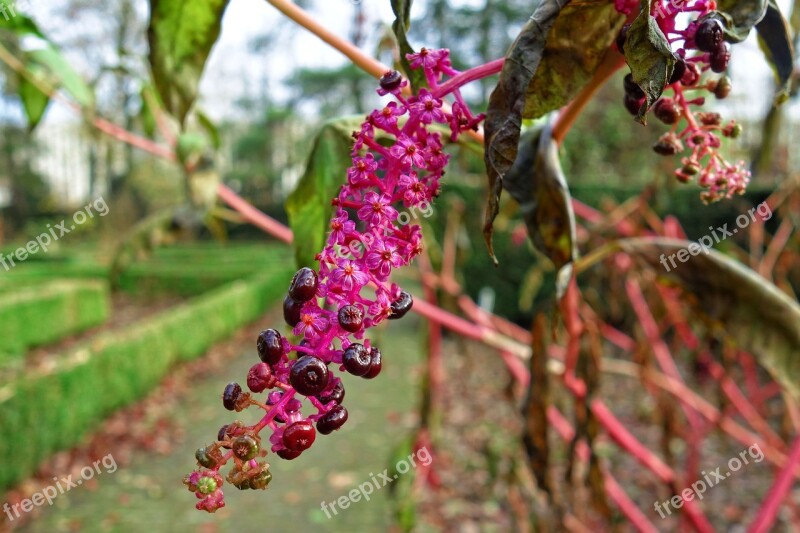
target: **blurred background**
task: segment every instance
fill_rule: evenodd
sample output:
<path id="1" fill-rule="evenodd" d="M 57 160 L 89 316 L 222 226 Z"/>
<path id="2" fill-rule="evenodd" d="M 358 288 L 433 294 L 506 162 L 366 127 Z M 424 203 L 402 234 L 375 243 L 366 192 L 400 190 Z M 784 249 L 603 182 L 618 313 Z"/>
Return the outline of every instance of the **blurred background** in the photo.
<path id="1" fill-rule="evenodd" d="M 275 308 L 293 271 L 291 249 L 235 217 L 217 217 L 214 223 L 200 223 L 184 210 L 188 194 L 181 168 L 91 129 L 69 105 L 53 101 L 36 129 L 29 132 L 15 72 L 0 62 L 0 253 L 6 257 L 100 199 L 108 206 L 38 253 L 8 269 L 0 264 L 0 482 L 0 503 L 14 503 L 111 452 L 120 465 L 21 517 L 0 516 L 0 529 L 31 531 L 249 531 L 257 527 L 280 531 L 314 528 L 325 531 L 380 530 L 415 522 L 423 529 L 506 530 L 514 507 L 503 487 L 518 472 L 513 405 L 489 421 L 470 423 L 470 412 L 453 415 L 473 447 L 441 459 L 464 462 L 466 481 L 443 474 L 451 505 L 436 511 L 407 504 L 413 475 L 329 521 L 321 511 L 321 501 L 331 501 L 406 455 L 420 418 L 424 340 L 418 317 L 380 331 L 390 364 L 377 391 L 371 382 L 347 386 L 352 422 L 297 461 L 279 463 L 269 492 L 229 494 L 228 507 L 212 517 L 193 510 L 193 498 L 179 482 L 193 466 L 194 448 L 215 438 L 216 428 L 229 421 L 217 398 L 228 380 L 241 379 L 255 359 L 254 341 L 258 331 L 281 322 Z M 223 182 L 262 211 L 285 223 L 284 203 L 304 172 L 314 136 L 326 120 L 344 115 L 364 115 L 379 104 L 375 81 L 261 0 L 232 0 L 201 82 L 196 127 L 218 146 L 213 164 Z M 743 124 L 742 137 L 724 142 L 728 159 L 751 161 L 754 178 L 745 196 L 703 207 L 694 188 L 678 184 L 672 176 L 673 160 L 663 160 L 649 149 L 665 129 L 655 121 L 642 129 L 623 108 L 622 73 L 603 88 L 566 139 L 561 159 L 573 197 L 604 212 L 647 189 L 655 213 L 678 217 L 690 239 L 733 220 L 799 171 L 800 105 L 794 96 L 781 108 L 771 107 L 776 84 L 753 37 L 734 48 L 730 74 L 734 89 L 725 100 L 708 99 L 708 107 Z M 151 85 L 147 54 L 148 1 L 142 0 L 18 0 L 16 9 L 33 19 L 95 92 L 97 115 L 147 137 L 156 130 L 145 96 Z M 462 218 L 457 231 L 459 280 L 468 296 L 527 329 L 535 312 L 553 306 L 553 271 L 529 246 L 513 236 L 521 218 L 512 205 L 504 208 L 494 240 L 503 275 L 496 275 L 480 235 L 486 179 L 480 150 L 458 150 L 433 215 L 423 221 L 434 243 L 444 241 L 454 211 Z M 417 0 L 412 7 L 412 45 L 450 48 L 455 67 L 461 69 L 501 57 L 533 10 L 531 2 L 512 0 Z M 333 31 L 387 64 L 393 61 L 392 11 L 388 0 L 297 1 Z M 475 346 L 456 338 L 446 338 L 453 372 L 491 371 Z M 480 385 L 464 383 L 462 394 L 491 399 L 510 385 L 501 377 Z M 483 110 L 494 82 L 487 78 L 464 93 L 474 110 Z M 0 27 L 0 42 L 12 53 L 31 46 Z M 741 234 L 719 248 L 748 247 L 747 236 Z M 418 286 L 417 276 L 407 273 L 406 285 Z"/>

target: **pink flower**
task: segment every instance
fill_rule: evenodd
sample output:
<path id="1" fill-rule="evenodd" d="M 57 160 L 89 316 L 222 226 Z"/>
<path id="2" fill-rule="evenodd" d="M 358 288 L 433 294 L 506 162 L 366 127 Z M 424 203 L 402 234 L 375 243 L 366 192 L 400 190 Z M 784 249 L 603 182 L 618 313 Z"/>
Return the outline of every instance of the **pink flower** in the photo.
<path id="1" fill-rule="evenodd" d="M 398 117 L 404 115 L 406 110 L 404 107 L 398 107 L 397 102 L 389 102 L 383 109 L 373 111 L 371 115 L 376 126 L 390 132 L 393 132 L 397 130 Z"/>
<path id="2" fill-rule="evenodd" d="M 377 165 L 372 154 L 368 153 L 363 157 L 353 157 L 353 166 L 350 167 L 347 172 L 347 178 L 349 183 L 354 184 L 361 184 L 369 182 L 371 177 L 377 168 Z"/>
<path id="3" fill-rule="evenodd" d="M 366 256 L 366 265 L 371 271 L 376 272 L 377 277 L 382 280 L 387 279 L 390 274 L 393 267 L 399 267 L 403 265 L 403 260 L 401 256 L 397 254 L 396 248 L 387 244 L 385 241 L 378 241 L 369 251 Z"/>
<path id="4" fill-rule="evenodd" d="M 376 192 L 370 191 L 364 197 L 364 205 L 358 211 L 358 215 L 359 219 L 367 221 L 371 226 L 377 226 L 386 221 L 392 221 L 397 218 L 398 213 L 391 205 L 391 198 L 385 194 L 379 196 Z"/>
<path id="5" fill-rule="evenodd" d="M 300 315 L 300 321 L 293 329 L 294 335 L 301 335 L 307 337 L 313 337 L 326 330 L 329 324 L 329 320 L 322 315 L 322 311 L 314 306 L 305 305 Z"/>
<path id="6" fill-rule="evenodd" d="M 332 218 L 330 223 L 331 235 L 329 238 L 329 242 L 336 244 L 342 244 L 345 242 L 347 235 L 355 231 L 355 223 L 349 220 L 347 212 L 339 210 L 336 217 Z"/>
<path id="7" fill-rule="evenodd" d="M 369 276 L 363 272 L 357 263 L 351 260 L 345 260 L 342 264 L 331 273 L 331 280 L 336 284 L 341 286 L 344 291 L 350 292 L 355 288 L 359 288 L 367 284 L 369 280 Z"/>
<path id="8" fill-rule="evenodd" d="M 222 489 L 217 489 L 216 491 L 204 497 L 201 501 L 196 504 L 196 509 L 200 510 L 204 510 L 210 513 L 214 513 L 217 510 L 225 507 L 224 495 Z"/>
<path id="9" fill-rule="evenodd" d="M 425 168 L 425 159 L 423 155 L 423 150 L 421 146 L 406 135 L 402 133 L 390 150 L 390 154 L 394 157 L 399 160 L 403 167 L 408 168 L 414 166 L 421 168 Z"/>
<path id="10" fill-rule="evenodd" d="M 376 296 L 376 301 L 369 307 L 368 312 L 372 315 L 374 315 L 373 323 L 376 324 L 388 317 L 391 313 L 391 302 L 386 292 L 387 291 L 380 291 Z"/>
<path id="11" fill-rule="evenodd" d="M 409 207 L 428 200 L 428 198 L 425 185 L 418 180 L 417 172 L 412 172 L 408 174 L 402 174 L 399 179 L 398 184 L 401 189 L 406 189 L 403 194 L 404 202 L 404 206 Z"/>
<path id="12" fill-rule="evenodd" d="M 433 97 L 433 96 L 427 89 L 421 89 L 418 98 L 413 99 L 413 103 L 408 104 L 413 114 L 418 114 L 421 122 L 425 124 L 429 124 L 433 122 L 447 123 L 447 118 L 440 108 L 442 107 L 442 101 Z"/>
<path id="13" fill-rule="evenodd" d="M 429 50 L 423 47 L 419 53 L 407 54 L 407 58 L 410 63 L 410 67 L 414 69 L 422 67 L 424 69 L 436 70 L 442 58 L 446 61 L 446 65 L 449 65 L 448 54 L 443 54 L 441 50 Z"/>

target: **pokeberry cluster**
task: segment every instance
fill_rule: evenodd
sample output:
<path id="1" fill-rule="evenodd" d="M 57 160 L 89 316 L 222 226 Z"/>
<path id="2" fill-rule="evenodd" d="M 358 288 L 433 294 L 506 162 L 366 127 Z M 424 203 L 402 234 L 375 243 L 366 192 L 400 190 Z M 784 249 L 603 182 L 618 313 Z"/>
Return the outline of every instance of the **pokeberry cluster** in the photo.
<path id="1" fill-rule="evenodd" d="M 252 405 L 265 411 L 258 423 L 248 426 L 237 420 L 220 428 L 216 442 L 198 450 L 196 456 L 199 469 L 186 476 L 183 483 L 201 500 L 195 507 L 212 512 L 224 506 L 220 468 L 231 461 L 235 464 L 225 479 L 239 489 L 265 489 L 272 477 L 264 458 L 270 450 L 282 459 L 294 460 L 314 443 L 318 434 L 327 435 L 344 426 L 349 416 L 344 404 L 345 388 L 337 373 L 347 373 L 367 379 L 377 378 L 383 367 L 382 352 L 365 337 L 366 330 L 386 320 L 403 318 L 413 306 L 413 296 L 388 281 L 393 269 L 406 265 L 423 250 L 420 226 L 400 223 L 397 205 L 412 209 L 427 206 L 439 193 L 439 181 L 450 156 L 444 153 L 441 136 L 429 126 L 438 123 L 450 126 L 452 140 L 465 130 L 477 128 L 484 115 L 473 116 L 460 94 L 458 83 L 442 84 L 443 78 L 458 74 L 450 64 L 448 50 L 424 50 L 408 56 L 411 68 L 422 68 L 429 87 L 412 96 L 404 97 L 403 90 L 408 84 L 397 71 L 388 71 L 380 80 L 379 95 L 394 99 L 367 116 L 359 131 L 353 133 L 352 165 L 347 172 L 347 181 L 331 204 L 336 208 L 325 248 L 317 255 L 318 270 L 303 267 L 294 275 L 283 303 L 283 317 L 292 330 L 293 337 L 283 336 L 277 329 L 266 329 L 259 334 L 256 345 L 260 361 L 251 367 L 247 376 L 247 392 L 237 383 L 229 383 L 221 394 L 224 408 L 238 413 Z M 377 131 L 394 140 L 389 147 L 375 141 Z M 450 111 L 444 108 L 443 96 L 455 96 Z M 269 427 L 268 445 L 262 442 L 261 431 Z M 267 399 L 262 403 L 252 396 L 265 392 Z"/>
<path id="2" fill-rule="evenodd" d="M 742 160 L 734 164 L 727 162 L 719 152 L 721 137 L 736 138 L 741 134 L 741 126 L 732 120 L 725 123 L 719 113 L 694 111 L 692 106 L 703 106 L 706 100 L 704 96 L 688 97 L 687 92 L 701 90 L 712 94 L 718 99 L 726 99 L 732 87 L 730 78 L 726 74 L 731 56 L 731 46 L 725 39 L 725 19 L 715 10 L 716 4 L 713 0 L 700 0 L 681 4 L 654 2 L 650 10 L 675 53 L 675 65 L 665 91 L 673 96 L 664 96 L 653 105 L 651 110 L 657 119 L 670 127 L 670 131 L 661 136 L 653 148 L 656 153 L 666 156 L 674 156 L 689 151 L 681 159 L 681 165 L 675 172 L 676 177 L 682 184 L 695 179 L 702 188 L 701 201 L 708 203 L 743 193 L 749 181 L 750 173 Z M 629 73 L 624 79 L 624 107 L 635 116 L 645 101 L 645 94 Z M 630 25 L 625 25 L 617 38 L 617 47 L 622 51 Z M 633 3 L 619 0 L 616 7 L 622 12 L 631 13 Z"/>

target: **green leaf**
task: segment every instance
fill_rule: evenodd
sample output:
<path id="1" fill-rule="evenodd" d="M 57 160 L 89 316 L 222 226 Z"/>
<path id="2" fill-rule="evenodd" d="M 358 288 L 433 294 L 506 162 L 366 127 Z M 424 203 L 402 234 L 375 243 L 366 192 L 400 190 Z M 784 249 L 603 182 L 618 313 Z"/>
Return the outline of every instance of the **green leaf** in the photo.
<path id="1" fill-rule="evenodd" d="M 690 296 L 695 308 L 714 330 L 725 333 L 740 348 L 752 353 L 777 382 L 797 399 L 800 395 L 800 304 L 770 282 L 742 264 L 711 249 L 706 253 L 702 250 L 684 262 L 677 262 L 674 269 L 668 259 L 682 250 L 688 250 L 692 242 L 665 238 L 632 238 L 613 242 L 593 258 L 591 265 L 600 257 L 618 251 L 625 252 L 656 271 L 663 277 L 679 284 Z M 670 268 L 668 272 L 664 266 L 664 262 Z M 584 269 L 576 265 L 576 271 Z"/>
<path id="2" fill-rule="evenodd" d="M 28 127 L 30 131 L 34 130 L 41 120 L 49 104 L 49 98 L 25 78 L 20 76 L 19 79 L 18 90 L 28 122 Z"/>
<path id="3" fill-rule="evenodd" d="M 773 68 L 778 86 L 778 93 L 776 97 L 776 103 L 782 103 L 788 98 L 794 65 L 794 51 L 792 42 L 791 31 L 775 0 L 770 0 L 765 15 L 756 26 L 759 38 L 759 44 L 767 60 Z"/>
<path id="4" fill-rule="evenodd" d="M 767 0 L 721 0 L 716 4 L 720 13 L 712 13 L 708 16 L 721 16 L 725 23 L 725 30 L 726 40 L 736 43 L 745 40 L 748 36 L 751 30 L 765 15 L 767 8 Z"/>
<path id="5" fill-rule="evenodd" d="M 560 297 L 571 274 L 571 264 L 577 254 L 575 230 L 575 219 L 568 187 L 559 161 L 557 144 L 553 141 L 551 124 L 545 127 L 526 133 L 521 141 L 518 155 L 514 164 L 507 173 L 504 180 L 504 187 L 520 205 L 529 235 L 535 247 L 552 261 L 559 272 L 557 292 Z"/>
<path id="6" fill-rule="evenodd" d="M 206 132 L 211 142 L 211 144 L 215 149 L 219 149 L 221 145 L 221 137 L 218 129 L 211 119 L 205 113 L 200 110 L 196 110 L 196 116 L 199 124 Z"/>
<path id="7" fill-rule="evenodd" d="M 630 67 L 634 82 L 645 92 L 646 100 L 639 110 L 637 119 L 641 124 L 646 124 L 646 115 L 648 110 L 660 97 L 674 68 L 675 58 L 670 49 L 669 43 L 659 27 L 654 17 L 650 14 L 649 3 L 645 1 L 641 12 L 633 22 L 627 33 L 624 48 L 624 53 L 626 61 Z"/>
<path id="8" fill-rule="evenodd" d="M 352 163 L 350 155 L 353 140 L 351 134 L 359 129 L 363 117 L 348 117 L 327 122 L 316 137 L 305 171 L 296 188 L 288 198 L 285 205 L 289 219 L 289 224 L 294 234 L 293 244 L 298 267 L 306 266 L 311 268 L 315 263 L 315 255 L 323 248 L 332 212 L 331 200 L 336 196 L 341 186 L 345 182 L 347 169 Z"/>
<path id="9" fill-rule="evenodd" d="M 497 264 L 492 243 L 493 223 L 498 213 L 504 177 L 513 164 L 517 155 L 522 116 L 528 92 L 528 88 L 538 68 L 543 56 L 548 33 L 562 9 L 570 0 L 542 0 L 529 20 L 523 28 L 508 53 L 496 87 L 491 94 L 485 122 L 485 143 L 484 158 L 489 184 L 489 191 L 484 219 L 484 237 L 492 260 Z"/>
<path id="10" fill-rule="evenodd" d="M 586 84 L 592 77 L 607 53 L 617 53 L 609 48 L 625 21 L 625 16 L 617 11 L 612 2 L 590 2 L 569 4 L 563 9 L 549 32 L 542 60 L 528 88 L 523 117 L 535 119 L 568 103 Z"/>
<path id="11" fill-rule="evenodd" d="M 157 129 L 156 110 L 152 109 L 151 102 L 160 102 L 153 86 L 149 84 L 143 84 L 140 92 L 141 106 L 139 116 L 143 129 L 148 137 L 154 137 Z"/>
<path id="12" fill-rule="evenodd" d="M 72 68 L 60 51 L 41 31 L 32 19 L 18 13 L 16 17 L 10 17 L 8 21 L 0 15 L 0 30 L 9 31 L 21 39 L 26 38 L 23 42 L 25 45 L 21 59 L 25 68 L 25 74 L 20 76 L 19 93 L 28 121 L 29 128 L 33 130 L 41 120 L 49 102 L 49 97 L 40 91 L 30 78 L 39 80 L 55 89 L 63 89 L 86 111 L 90 111 L 94 106 L 94 95 L 92 90 Z"/>
<path id="13" fill-rule="evenodd" d="M 63 89 L 68 92 L 83 110 L 90 110 L 94 105 L 94 95 L 92 90 L 72 68 L 64 57 L 54 45 L 48 43 L 41 48 L 25 52 L 28 64 L 38 65 L 48 76 L 50 84 Z"/>
<path id="14" fill-rule="evenodd" d="M 198 86 L 207 58 L 220 33 L 221 21 L 229 0 L 150 0 L 150 24 L 148 30 L 148 39 L 150 47 L 149 59 L 155 84 L 167 111 L 179 119 L 182 124 L 198 95 Z"/>
<path id="15" fill-rule="evenodd" d="M 16 12 L 16 16 L 9 16 L 7 19 L 0 14 L 0 29 L 9 30 L 18 36 L 29 35 L 34 35 L 43 38 L 45 37 L 33 20 L 17 11 Z"/>
<path id="16" fill-rule="evenodd" d="M 411 69 L 409 62 L 405 55 L 415 53 L 409 42 L 407 36 L 407 32 L 410 26 L 410 13 L 412 0 L 391 0 L 391 4 L 395 19 L 393 23 L 392 28 L 397 40 L 399 48 L 401 64 L 414 92 L 427 84 L 424 75 L 421 69 Z"/>

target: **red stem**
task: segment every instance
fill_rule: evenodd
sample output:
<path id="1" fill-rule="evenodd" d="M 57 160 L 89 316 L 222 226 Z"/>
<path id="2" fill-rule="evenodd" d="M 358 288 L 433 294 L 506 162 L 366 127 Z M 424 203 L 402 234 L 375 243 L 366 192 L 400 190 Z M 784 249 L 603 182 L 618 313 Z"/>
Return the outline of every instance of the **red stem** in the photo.
<path id="1" fill-rule="evenodd" d="M 800 434 L 794 440 L 787 464 L 778 476 L 773 485 L 764 499 L 761 507 L 755 519 L 748 530 L 751 533 L 764 533 L 769 531 L 775 520 L 777 513 L 787 496 L 792 487 L 794 480 L 794 475 L 793 471 L 800 463 Z"/>

